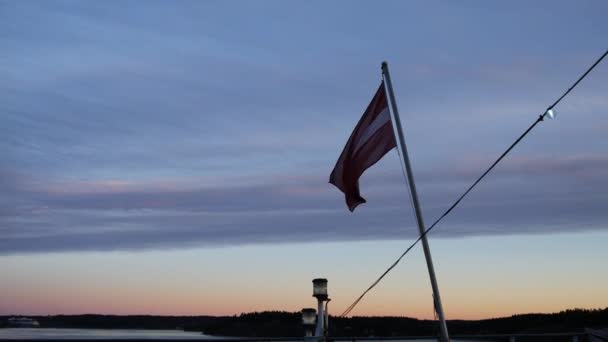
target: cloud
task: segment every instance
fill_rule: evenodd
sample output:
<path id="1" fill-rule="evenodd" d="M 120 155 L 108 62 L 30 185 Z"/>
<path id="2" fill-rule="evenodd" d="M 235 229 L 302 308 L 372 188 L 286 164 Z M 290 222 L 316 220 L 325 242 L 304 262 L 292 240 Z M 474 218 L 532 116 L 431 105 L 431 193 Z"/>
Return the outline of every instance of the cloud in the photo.
<path id="1" fill-rule="evenodd" d="M 0 253 L 41 252 L 69 250 L 93 250 L 177 248 L 259 243 L 415 238 L 416 230 L 401 175 L 375 169 L 362 179 L 362 192 L 370 202 L 352 215 L 345 210 L 342 195 L 320 177 L 274 178 L 269 176 L 233 186 L 228 178 L 216 185 L 198 188 L 192 184 L 129 184 L 117 181 L 107 183 L 47 185 L 39 188 L 40 183 L 33 183 L 17 191 L 19 200 L 15 213 L 4 217 L 0 242 Z M 561 160 L 517 158 L 501 167 L 476 189 L 432 234 L 437 237 L 534 233 L 549 233 L 595 229 L 605 229 L 608 180 L 602 176 L 608 161 L 608 156 L 587 155 L 566 157 Z M 427 222 L 439 216 L 479 173 L 478 165 L 472 164 L 467 168 L 450 168 L 420 177 L 420 189 Z"/>

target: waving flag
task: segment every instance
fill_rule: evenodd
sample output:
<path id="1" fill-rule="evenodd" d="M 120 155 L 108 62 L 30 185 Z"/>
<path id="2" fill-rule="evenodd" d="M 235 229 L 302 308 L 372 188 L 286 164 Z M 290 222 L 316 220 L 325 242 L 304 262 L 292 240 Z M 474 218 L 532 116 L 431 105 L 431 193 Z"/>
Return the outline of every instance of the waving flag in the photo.
<path id="1" fill-rule="evenodd" d="M 355 128 L 345 146 L 330 176 L 329 182 L 334 185 L 344 193 L 347 206 L 351 212 L 360 204 L 367 202 L 360 194 L 359 187 L 359 179 L 366 169 L 373 165 L 382 158 L 385 154 L 396 146 L 384 83 L 382 83 Z"/>

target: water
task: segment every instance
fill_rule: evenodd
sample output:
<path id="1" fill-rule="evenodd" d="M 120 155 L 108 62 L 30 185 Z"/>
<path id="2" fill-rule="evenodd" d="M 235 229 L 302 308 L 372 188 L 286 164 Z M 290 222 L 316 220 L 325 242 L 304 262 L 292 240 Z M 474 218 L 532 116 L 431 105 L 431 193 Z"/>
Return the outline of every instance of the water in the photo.
<path id="1" fill-rule="evenodd" d="M 212 337 L 204 335 L 198 332 L 186 332 L 179 330 L 138 330 L 130 329 L 126 330 L 118 329 L 66 329 L 44 328 L 8 328 L 4 329 L 0 329 L 0 339 L 153 339 L 207 339 Z"/>
<path id="2" fill-rule="evenodd" d="M 146 330 L 124 329 L 66 329 L 44 328 L 7 328 L 5 329 L 0 329 L 0 340 L 5 339 L 97 339 L 114 339 L 118 340 L 129 339 L 178 339 L 182 340 L 201 339 L 218 339 L 218 336 L 210 336 L 195 332 L 186 332 L 179 330 Z M 432 340 L 410 340 L 407 342 L 428 342 Z M 455 340 L 451 340 L 455 342 L 473 342 L 475 341 Z M 386 340 L 382 342 L 390 342 Z"/>

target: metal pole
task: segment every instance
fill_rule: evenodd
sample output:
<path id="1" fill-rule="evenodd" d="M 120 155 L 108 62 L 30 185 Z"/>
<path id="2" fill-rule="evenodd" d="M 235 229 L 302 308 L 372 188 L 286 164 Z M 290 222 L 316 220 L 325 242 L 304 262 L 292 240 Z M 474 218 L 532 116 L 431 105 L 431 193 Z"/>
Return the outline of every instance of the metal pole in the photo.
<path id="1" fill-rule="evenodd" d="M 329 297 L 325 303 L 324 320 L 324 336 L 327 336 L 329 333 L 329 327 L 328 323 L 329 317 L 328 305 L 331 300 Z"/>
<path id="2" fill-rule="evenodd" d="M 440 328 L 442 337 L 442 341 L 449 342 L 449 336 L 442 305 L 432 260 L 430 249 L 426 235 L 424 234 L 425 228 L 412 170 L 405 142 L 404 134 L 402 128 L 395 98 L 393 90 L 387 62 L 382 62 L 382 71 L 389 98 L 393 123 L 394 132 L 396 136 L 397 144 L 406 171 L 406 175 L 411 190 L 411 194 L 416 216 L 418 226 L 422 239 L 421 239 L 430 279 L 436 303 L 436 310 L 440 320 Z"/>
<path id="3" fill-rule="evenodd" d="M 324 334 L 324 323 L 325 319 L 324 314 L 324 307 L 323 302 L 324 301 L 319 298 L 317 298 L 318 302 L 317 317 L 317 323 L 315 331 L 315 336 L 318 337 L 322 337 Z"/>

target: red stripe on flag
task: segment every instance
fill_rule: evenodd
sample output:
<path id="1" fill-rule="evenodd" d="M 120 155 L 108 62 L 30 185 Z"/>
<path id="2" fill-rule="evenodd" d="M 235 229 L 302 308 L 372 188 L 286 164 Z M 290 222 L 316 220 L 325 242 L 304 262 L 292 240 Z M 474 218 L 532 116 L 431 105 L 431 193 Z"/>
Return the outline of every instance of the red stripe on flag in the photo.
<path id="1" fill-rule="evenodd" d="M 359 178 L 366 170 L 382 158 L 387 152 L 396 147 L 396 143 L 391 124 L 386 93 L 383 82 L 382 83 L 349 138 L 330 176 L 329 182 L 334 185 L 344 193 L 347 206 L 351 212 L 360 204 L 367 202 L 360 194 L 359 187 Z"/>

